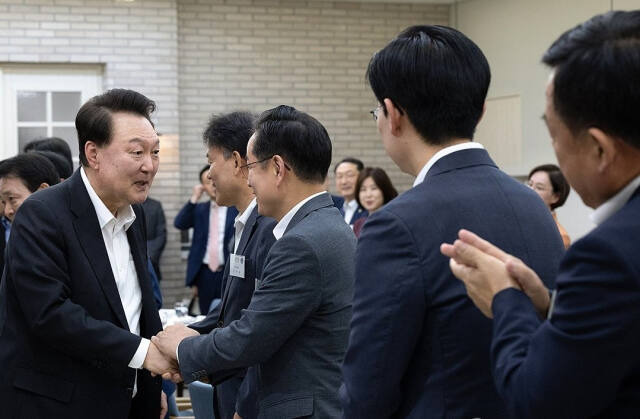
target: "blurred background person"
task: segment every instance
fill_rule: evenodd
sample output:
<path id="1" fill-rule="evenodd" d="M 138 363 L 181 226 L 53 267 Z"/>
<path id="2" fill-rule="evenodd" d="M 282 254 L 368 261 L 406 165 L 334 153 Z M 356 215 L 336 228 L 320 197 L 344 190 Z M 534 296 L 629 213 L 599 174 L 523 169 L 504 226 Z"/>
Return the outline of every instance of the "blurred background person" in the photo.
<path id="1" fill-rule="evenodd" d="M 368 215 L 364 209 L 359 205 L 356 199 L 356 192 L 355 192 L 357 180 L 361 170 L 363 170 L 364 166 L 361 160 L 351 157 L 346 157 L 337 163 L 334 169 L 335 181 L 339 197 L 332 197 L 334 204 L 340 211 L 346 223 L 352 226 L 357 219 Z"/>
<path id="2" fill-rule="evenodd" d="M 34 150 L 33 153 L 36 153 L 45 157 L 53 164 L 58 174 L 61 182 L 71 176 L 73 172 L 73 166 L 61 155 L 55 152 L 46 150 Z"/>
<path id="3" fill-rule="evenodd" d="M 39 190 L 59 183 L 59 176 L 53 164 L 45 157 L 36 153 L 23 154 L 4 160 L 0 162 L 0 200 L 4 207 L 4 215 L 11 223 L 21 204 L 33 193 Z"/>
<path id="4" fill-rule="evenodd" d="M 355 195 L 358 205 L 366 210 L 369 215 L 377 210 L 397 196 L 398 193 L 387 174 L 382 168 L 376 167 L 366 167 L 361 171 L 356 184 L 356 191 Z M 363 227 L 368 215 L 356 220 L 353 225 L 353 231 L 358 238 Z"/>
<path id="5" fill-rule="evenodd" d="M 234 220 L 238 213 L 235 207 L 218 206 L 215 202 L 216 190 L 209 176 L 209 164 L 201 169 L 199 175 L 200 183 L 194 186 L 192 196 L 176 216 L 174 220 L 174 225 L 177 229 L 186 230 L 193 228 L 193 236 L 189 253 L 186 277 L 186 285 L 193 288 L 194 295 L 198 297 L 200 312 L 206 315 L 210 310 L 212 301 L 221 299 L 222 278 L 226 260 L 229 254 L 230 243 L 234 236 Z M 197 203 L 205 192 L 209 199 L 207 202 Z"/>
<path id="6" fill-rule="evenodd" d="M 530 171 L 527 184 L 539 195 L 550 210 L 558 228 L 560 234 L 562 238 L 565 249 L 570 246 L 571 240 L 567 232 L 564 228 L 558 221 L 557 215 L 555 209 L 560 207 L 565 203 L 570 191 L 570 187 L 559 167 L 553 164 L 546 164 L 535 167 Z"/>
<path id="7" fill-rule="evenodd" d="M 70 148 L 66 141 L 57 137 L 47 137 L 33 140 L 26 144 L 22 150 L 26 153 L 32 151 L 43 151 L 52 152 L 63 157 L 72 173 L 74 165 Z M 66 179 L 71 175 L 63 177 Z"/>
<path id="8" fill-rule="evenodd" d="M 147 252 L 157 277 L 158 281 L 162 280 L 160 265 L 161 256 L 166 244 L 167 237 L 166 226 L 166 220 L 162 204 L 156 200 L 148 197 L 142 205 L 145 212 L 146 219 L 147 241 Z"/>
<path id="9" fill-rule="evenodd" d="M 2 272 L 4 268 L 4 253 L 6 245 L 10 231 L 10 224 L 4 216 L 4 204 L 2 200 L 0 200 L 0 283 L 2 276 Z"/>

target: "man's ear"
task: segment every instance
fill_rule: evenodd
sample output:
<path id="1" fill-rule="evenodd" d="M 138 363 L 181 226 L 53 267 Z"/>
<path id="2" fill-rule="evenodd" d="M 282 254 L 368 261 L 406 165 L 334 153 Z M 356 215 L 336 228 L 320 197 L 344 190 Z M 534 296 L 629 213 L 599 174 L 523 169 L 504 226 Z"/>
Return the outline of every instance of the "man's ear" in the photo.
<path id="1" fill-rule="evenodd" d="M 246 164 L 246 160 L 242 158 L 238 152 L 233 150 L 231 158 L 234 160 L 234 165 L 233 174 L 237 176 L 237 175 L 241 173 L 241 166 L 245 165 Z"/>
<path id="2" fill-rule="evenodd" d="M 281 156 L 277 155 L 274 155 L 271 161 L 273 166 L 274 173 L 276 177 L 276 185 L 278 186 L 285 180 L 286 172 L 285 163 Z"/>
<path id="3" fill-rule="evenodd" d="M 587 130 L 588 140 L 593 148 L 593 155 L 597 160 L 597 169 L 599 173 L 603 173 L 614 165 L 621 150 L 618 147 L 618 140 L 605 132 L 598 128 L 592 127 Z"/>
<path id="4" fill-rule="evenodd" d="M 85 156 L 88 162 L 88 166 L 93 169 L 99 169 L 98 154 L 98 147 L 96 143 L 92 141 L 87 141 L 84 146 Z"/>
<path id="5" fill-rule="evenodd" d="M 41 183 L 37 189 L 37 190 L 41 190 L 49 187 L 50 185 L 48 183 L 44 182 L 42 183 Z"/>
<path id="6" fill-rule="evenodd" d="M 386 110 L 386 118 L 390 133 L 394 136 L 398 137 L 402 134 L 404 121 L 407 112 L 403 112 L 398 108 L 395 105 L 390 99 L 386 98 L 383 101 L 384 107 Z"/>

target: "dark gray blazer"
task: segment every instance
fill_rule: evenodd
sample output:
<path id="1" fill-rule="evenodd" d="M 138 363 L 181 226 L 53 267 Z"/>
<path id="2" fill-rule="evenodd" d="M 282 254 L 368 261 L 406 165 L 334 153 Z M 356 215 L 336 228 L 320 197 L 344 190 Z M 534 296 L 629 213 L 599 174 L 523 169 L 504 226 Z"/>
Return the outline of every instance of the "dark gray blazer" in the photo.
<path id="1" fill-rule="evenodd" d="M 267 256 L 262 276 L 249 306 L 238 320 L 223 328 L 215 329 L 209 335 L 187 338 L 181 343 L 178 351 L 181 373 L 187 383 L 209 376 L 224 376 L 231 370 L 257 364 L 259 417 L 284 419 L 297 417 L 334 418 L 341 415 L 337 392 L 341 381 L 340 370 L 348 339 L 354 276 L 354 263 L 356 239 L 327 193 L 310 200 L 300 208 L 289 224 L 282 238 L 275 243 Z"/>

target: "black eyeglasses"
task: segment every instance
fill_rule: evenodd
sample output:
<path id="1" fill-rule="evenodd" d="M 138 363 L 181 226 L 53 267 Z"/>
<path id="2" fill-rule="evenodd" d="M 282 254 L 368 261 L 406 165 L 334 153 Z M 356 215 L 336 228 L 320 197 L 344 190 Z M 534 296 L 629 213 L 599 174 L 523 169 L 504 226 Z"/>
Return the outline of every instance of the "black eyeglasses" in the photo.
<path id="1" fill-rule="evenodd" d="M 266 161 L 272 158 L 273 156 L 266 158 L 261 160 L 248 163 L 239 167 L 240 170 L 244 169 L 248 170 L 250 166 Z"/>
<path id="2" fill-rule="evenodd" d="M 275 156 L 270 156 L 270 157 L 260 160 L 248 163 L 239 167 L 239 169 L 248 171 L 249 167 L 256 164 L 264 162 L 273 158 Z M 284 162 L 284 166 L 287 170 L 291 170 L 291 168 L 285 163 Z"/>
<path id="3" fill-rule="evenodd" d="M 374 121 L 377 121 L 379 112 L 382 107 L 383 106 L 379 105 L 374 109 L 369 111 L 369 112 L 372 116 Z"/>

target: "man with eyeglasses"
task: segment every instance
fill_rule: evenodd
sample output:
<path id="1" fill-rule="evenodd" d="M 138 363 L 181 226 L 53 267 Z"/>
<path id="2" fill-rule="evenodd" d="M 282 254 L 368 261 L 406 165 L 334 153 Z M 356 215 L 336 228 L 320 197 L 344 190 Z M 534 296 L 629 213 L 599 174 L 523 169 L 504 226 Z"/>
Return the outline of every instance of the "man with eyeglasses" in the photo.
<path id="1" fill-rule="evenodd" d="M 453 240 L 461 227 L 477 229 L 533 265 L 549 286 L 556 273 L 563 246 L 551 215 L 534 192 L 499 170 L 482 146 L 472 141 L 475 128 L 482 115 L 490 78 L 489 64 L 478 46 L 457 30 L 440 26 L 416 26 L 407 29 L 371 59 L 367 72 L 368 80 L 379 104 L 374 113 L 385 150 L 403 172 L 416 176 L 413 188 L 396 198 L 369 217 L 358 243 L 353 315 L 348 349 L 343 367 L 344 385 L 340 392 L 345 418 L 416 418 L 441 417 L 464 418 L 502 418 L 508 415 L 493 383 L 489 363 L 491 324 L 474 306 L 467 296 L 463 284 L 452 275 L 447 259 L 438 252 L 442 241 Z"/>
<path id="2" fill-rule="evenodd" d="M 334 168 L 334 172 L 336 187 L 340 197 L 334 198 L 335 204 L 342 214 L 346 223 L 352 226 L 357 219 L 368 216 L 368 212 L 358 204 L 355 195 L 357 181 L 360 173 L 364 167 L 363 163 L 358 159 L 351 157 L 346 157 L 336 164 Z"/>
<path id="3" fill-rule="evenodd" d="M 278 223 L 273 230 L 276 240 L 267 256 L 262 275 L 249 305 L 238 320 L 223 328 L 216 329 L 207 335 L 190 337 L 188 328 L 173 325 L 154 339 L 166 355 L 178 359 L 181 374 L 187 383 L 207 376 L 222 377 L 237 369 L 257 364 L 256 374 L 260 418 L 335 418 L 341 415 L 338 393 L 340 382 L 340 369 L 347 343 L 354 275 L 355 236 L 343 220 L 323 186 L 331 160 L 331 144 L 327 131 L 316 119 L 291 107 L 285 105 L 263 112 L 248 146 L 248 181 L 256 196 L 259 214 L 277 219 Z"/>
<path id="4" fill-rule="evenodd" d="M 239 212 L 234 221 L 234 242 L 222 279 L 222 303 L 201 321 L 188 326 L 201 334 L 206 334 L 217 328 L 225 327 L 241 317 L 242 312 L 249 304 L 255 288 L 257 278 L 261 277 L 265 258 L 275 240 L 272 232 L 276 222 L 271 218 L 259 214 L 254 193 L 247 183 L 247 176 L 250 165 L 247 164 L 247 144 L 253 132 L 254 116 L 247 112 L 232 112 L 227 114 L 212 116 L 203 136 L 210 167 L 208 174 L 216 190 L 215 199 L 217 205 L 237 208 Z M 249 418 L 255 416 L 255 393 L 249 377 L 245 385 L 246 369 L 242 369 L 230 377 L 219 383 L 212 376 L 210 381 L 214 386 L 214 405 L 215 417 L 221 419 L 232 419 L 236 410 L 243 417 Z"/>

